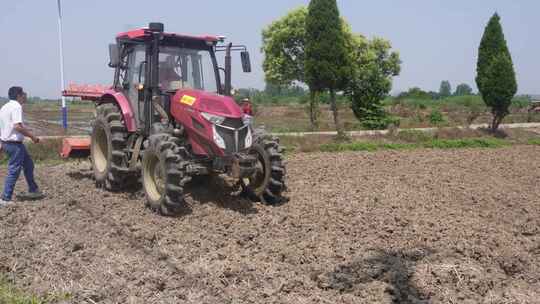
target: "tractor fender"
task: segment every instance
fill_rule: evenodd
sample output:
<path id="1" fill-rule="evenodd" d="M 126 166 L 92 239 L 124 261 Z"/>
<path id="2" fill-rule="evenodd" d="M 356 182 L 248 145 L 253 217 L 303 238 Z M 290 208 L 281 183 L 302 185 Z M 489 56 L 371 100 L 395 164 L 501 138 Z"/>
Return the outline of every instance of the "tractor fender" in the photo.
<path id="1" fill-rule="evenodd" d="M 119 92 L 110 89 L 106 90 L 98 102 L 98 104 L 109 103 L 115 103 L 120 109 L 122 113 L 127 131 L 130 132 L 134 132 L 137 130 L 136 121 L 133 113 L 134 113 L 130 103 L 123 93 Z"/>

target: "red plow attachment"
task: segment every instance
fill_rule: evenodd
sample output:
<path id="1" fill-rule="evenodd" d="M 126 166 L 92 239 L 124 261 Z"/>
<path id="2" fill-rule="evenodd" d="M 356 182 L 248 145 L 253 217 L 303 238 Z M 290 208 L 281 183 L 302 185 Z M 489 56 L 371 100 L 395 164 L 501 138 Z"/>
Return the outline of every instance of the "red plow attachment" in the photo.
<path id="1" fill-rule="evenodd" d="M 91 139 L 87 137 L 74 137 L 70 138 L 63 138 L 60 154 L 62 158 L 68 158 L 75 155 L 89 155 L 91 143 Z"/>

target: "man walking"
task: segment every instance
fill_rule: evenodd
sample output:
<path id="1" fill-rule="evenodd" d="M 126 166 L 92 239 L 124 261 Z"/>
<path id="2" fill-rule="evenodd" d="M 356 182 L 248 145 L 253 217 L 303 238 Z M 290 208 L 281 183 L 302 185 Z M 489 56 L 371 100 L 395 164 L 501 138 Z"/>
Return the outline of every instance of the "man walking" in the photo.
<path id="1" fill-rule="evenodd" d="M 23 119 L 22 106 L 26 101 L 26 94 L 21 87 L 10 87 L 8 94 L 10 100 L 0 110 L 0 140 L 3 151 L 9 156 L 8 173 L 6 177 L 3 193 L 0 199 L 0 207 L 6 206 L 11 204 L 15 185 L 22 169 L 29 188 L 29 193 L 24 196 L 29 199 L 40 199 L 44 197 L 40 191 L 34 179 L 34 164 L 23 143 L 24 137 L 28 137 L 35 143 L 39 143 L 40 139 L 36 137 L 23 125 Z"/>

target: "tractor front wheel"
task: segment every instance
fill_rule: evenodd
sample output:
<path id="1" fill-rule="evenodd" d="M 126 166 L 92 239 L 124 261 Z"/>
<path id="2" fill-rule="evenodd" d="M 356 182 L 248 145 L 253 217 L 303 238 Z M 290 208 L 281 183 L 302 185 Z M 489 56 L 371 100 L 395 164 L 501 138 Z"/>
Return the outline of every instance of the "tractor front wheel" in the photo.
<path id="1" fill-rule="evenodd" d="M 148 208 L 165 216 L 173 216 L 181 214 L 185 208 L 184 193 L 184 187 L 186 183 L 190 181 L 190 177 L 186 174 L 188 164 L 186 151 L 184 147 L 180 145 L 180 140 L 166 133 L 161 133 L 150 136 L 148 146 L 144 153 L 142 167 L 143 184 L 146 195 Z"/>
<path id="2" fill-rule="evenodd" d="M 255 174 L 250 177 L 243 179 L 242 184 L 245 192 L 252 200 L 259 201 L 269 204 L 279 204 L 284 200 L 282 195 L 286 188 L 285 182 L 286 174 L 286 170 L 282 155 L 283 149 L 280 147 L 278 139 L 264 133 L 264 131 L 255 131 L 254 136 L 254 143 L 249 153 L 257 158 Z"/>
<path id="3" fill-rule="evenodd" d="M 119 109 L 113 104 L 102 104 L 97 107 L 97 115 L 93 127 L 91 142 L 91 155 L 92 165 L 97 186 L 103 186 L 111 190 L 119 190 L 136 182 L 137 178 L 136 173 L 129 170 L 129 161 L 126 152 L 128 134 L 123 122 L 122 115 Z"/>

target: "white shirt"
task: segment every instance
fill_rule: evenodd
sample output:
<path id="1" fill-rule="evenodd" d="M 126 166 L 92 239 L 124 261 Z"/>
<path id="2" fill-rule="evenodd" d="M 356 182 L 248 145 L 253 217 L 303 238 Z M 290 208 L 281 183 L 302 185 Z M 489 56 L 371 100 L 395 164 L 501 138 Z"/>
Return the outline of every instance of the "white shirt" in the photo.
<path id="1" fill-rule="evenodd" d="M 0 108 L 0 141 L 17 141 L 21 142 L 24 140 L 24 136 L 20 133 L 14 129 L 15 124 L 23 123 L 22 106 L 16 100 L 11 100 Z"/>

